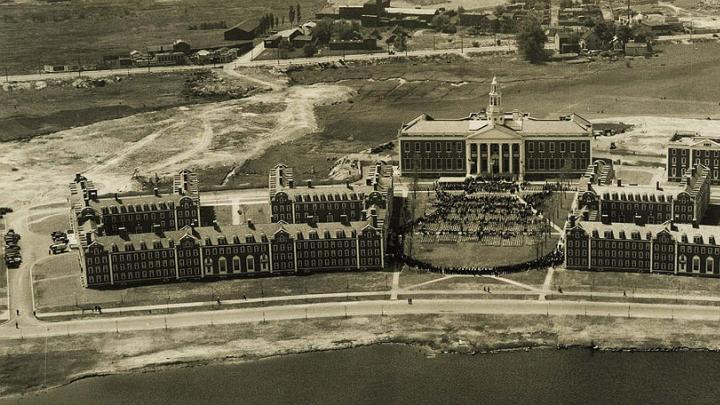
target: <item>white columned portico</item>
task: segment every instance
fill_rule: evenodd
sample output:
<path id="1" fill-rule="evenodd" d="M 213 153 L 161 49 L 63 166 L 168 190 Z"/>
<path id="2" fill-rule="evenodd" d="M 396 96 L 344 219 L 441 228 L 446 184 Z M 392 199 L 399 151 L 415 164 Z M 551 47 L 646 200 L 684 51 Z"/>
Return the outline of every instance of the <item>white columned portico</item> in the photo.
<path id="1" fill-rule="evenodd" d="M 509 146 L 509 172 L 512 174 L 514 174 L 514 167 L 513 160 L 514 160 L 513 156 L 513 152 L 515 144 L 514 143 L 510 143 Z"/>
<path id="2" fill-rule="evenodd" d="M 505 170 L 503 162 L 503 152 L 504 146 L 507 144 L 503 143 L 499 143 L 498 146 L 499 171 L 498 174 L 502 174 L 506 171 Z"/>

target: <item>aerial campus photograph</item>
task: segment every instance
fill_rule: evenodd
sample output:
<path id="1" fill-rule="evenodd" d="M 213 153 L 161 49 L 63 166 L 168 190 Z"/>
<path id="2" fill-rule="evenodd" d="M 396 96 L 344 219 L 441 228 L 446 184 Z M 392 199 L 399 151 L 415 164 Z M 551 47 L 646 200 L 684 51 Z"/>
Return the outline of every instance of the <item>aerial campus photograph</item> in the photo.
<path id="1" fill-rule="evenodd" d="M 0 0 L 0 382 L 0 404 L 714 404 L 720 395 L 720 163 L 720 0 L 267 0 Z"/>

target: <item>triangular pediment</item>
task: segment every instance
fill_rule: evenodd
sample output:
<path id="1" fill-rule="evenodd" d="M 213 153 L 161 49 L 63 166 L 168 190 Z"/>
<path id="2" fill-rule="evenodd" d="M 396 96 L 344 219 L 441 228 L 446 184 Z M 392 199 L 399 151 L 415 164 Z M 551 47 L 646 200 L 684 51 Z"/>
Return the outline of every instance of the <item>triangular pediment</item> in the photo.
<path id="1" fill-rule="evenodd" d="M 690 147 L 716 148 L 720 148 L 720 144 L 715 140 L 711 139 L 702 139 L 690 145 L 692 146 Z"/>
<path id="2" fill-rule="evenodd" d="M 520 135 L 511 129 L 503 126 L 489 125 L 484 127 L 468 136 L 466 139 L 489 140 L 511 140 L 518 141 L 522 139 L 521 135 Z"/>

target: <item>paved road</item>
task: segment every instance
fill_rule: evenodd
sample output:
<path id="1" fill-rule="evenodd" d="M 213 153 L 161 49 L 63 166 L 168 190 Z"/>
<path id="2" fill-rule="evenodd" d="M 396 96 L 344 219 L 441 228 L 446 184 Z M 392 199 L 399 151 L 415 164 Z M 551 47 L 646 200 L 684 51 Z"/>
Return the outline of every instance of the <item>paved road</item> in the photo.
<path id="1" fill-rule="evenodd" d="M 388 55 L 387 53 L 377 53 L 373 54 L 367 54 L 347 55 L 343 58 L 339 56 L 331 56 L 277 60 L 250 60 L 249 56 L 244 55 L 229 64 L 232 68 L 239 67 L 262 67 L 296 65 L 313 64 L 324 62 L 334 62 L 340 59 L 351 60 L 365 60 L 384 59 L 404 56 L 405 54 Z M 187 65 L 189 66 L 167 66 L 146 68 L 114 69 L 109 70 L 87 71 L 81 72 L 82 77 L 97 78 L 154 72 L 177 72 L 204 69 L 208 70 L 209 66 Z M 493 46 L 473 48 L 466 48 L 462 51 L 458 49 L 438 50 L 420 50 L 407 52 L 407 56 L 426 56 L 450 54 L 485 53 L 498 53 L 514 52 L 515 45 L 504 45 L 500 46 Z M 10 75 L 6 80 L 19 82 L 60 79 L 71 79 L 79 76 L 78 72 L 68 72 L 64 73 L 47 73 L 16 75 Z M 261 46 L 253 49 L 253 56 L 257 55 L 265 48 Z M 216 69 L 224 68 L 224 64 L 217 64 Z"/>
<path id="2" fill-rule="evenodd" d="M 697 320 L 720 320 L 720 308 L 704 306 L 686 305 L 630 304 L 621 303 L 517 300 L 499 300 L 437 299 L 429 300 L 415 299 L 411 305 L 404 301 L 389 301 L 385 300 L 323 303 L 318 304 L 287 305 L 262 308 L 236 309 L 172 314 L 70 321 L 29 325 L 19 329 L 9 328 L 0 329 L 0 336 L 7 338 L 37 337 L 94 333 L 120 333 L 131 331 L 247 323 L 284 320 L 334 317 L 383 315 L 390 316 L 413 314 L 487 314 L 510 315 L 594 316 Z"/>

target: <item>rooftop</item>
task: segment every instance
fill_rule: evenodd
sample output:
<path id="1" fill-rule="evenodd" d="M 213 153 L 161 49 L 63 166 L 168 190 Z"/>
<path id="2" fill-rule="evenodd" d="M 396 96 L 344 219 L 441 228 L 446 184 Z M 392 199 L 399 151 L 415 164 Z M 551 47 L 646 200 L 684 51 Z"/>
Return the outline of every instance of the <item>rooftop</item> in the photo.
<path id="1" fill-rule="evenodd" d="M 182 238 L 188 236 L 198 241 L 201 246 L 265 242 L 279 231 L 283 230 L 291 237 L 297 239 L 338 239 L 354 237 L 365 229 L 379 229 L 372 226 L 368 220 L 344 223 L 321 223 L 314 226 L 306 224 L 288 224 L 283 222 L 268 224 L 252 224 L 198 227 L 193 228 L 187 227 L 177 231 L 169 231 L 154 233 L 103 236 L 97 237 L 93 243 L 97 243 L 109 249 L 114 245 L 121 250 L 142 250 L 156 248 L 168 248 L 180 242 Z"/>

